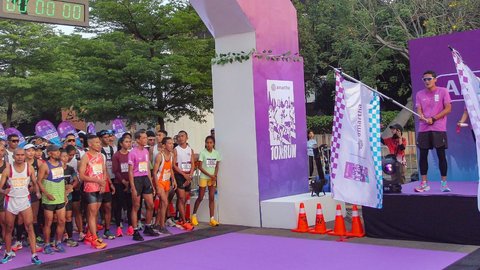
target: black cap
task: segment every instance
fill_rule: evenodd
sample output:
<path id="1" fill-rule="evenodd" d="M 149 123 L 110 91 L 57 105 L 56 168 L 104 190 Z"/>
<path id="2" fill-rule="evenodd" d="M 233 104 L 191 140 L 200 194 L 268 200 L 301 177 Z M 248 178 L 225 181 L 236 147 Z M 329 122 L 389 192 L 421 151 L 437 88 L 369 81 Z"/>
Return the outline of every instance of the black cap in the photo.
<path id="1" fill-rule="evenodd" d="M 108 130 L 102 130 L 98 132 L 97 131 L 97 136 L 99 137 L 103 137 L 105 135 L 109 135 L 112 133 Z"/>
<path id="2" fill-rule="evenodd" d="M 388 127 L 392 129 L 397 129 L 401 131 L 402 132 L 403 132 L 403 128 L 400 124 L 396 123 L 390 126 Z"/>

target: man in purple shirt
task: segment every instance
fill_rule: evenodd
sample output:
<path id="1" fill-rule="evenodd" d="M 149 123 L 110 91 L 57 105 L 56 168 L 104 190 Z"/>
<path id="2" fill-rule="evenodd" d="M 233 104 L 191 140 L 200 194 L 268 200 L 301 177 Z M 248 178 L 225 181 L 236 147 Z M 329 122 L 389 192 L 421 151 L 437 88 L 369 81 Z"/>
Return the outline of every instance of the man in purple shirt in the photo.
<path id="1" fill-rule="evenodd" d="M 159 236 L 158 232 L 154 231 L 150 225 L 152 220 L 154 204 L 153 201 L 153 196 L 154 190 L 149 165 L 149 152 L 145 147 L 147 144 L 147 135 L 145 130 L 141 130 L 136 132 L 134 136 L 137 144 L 137 146 L 128 153 L 128 167 L 129 179 L 132 196 L 132 210 L 131 215 L 132 221 L 132 225 L 134 229 L 133 240 L 138 241 L 143 241 L 144 239 L 140 234 L 137 227 L 137 213 L 140 206 L 140 196 L 142 196 L 145 202 L 146 210 L 146 226 L 144 232 L 145 235 L 152 236 Z"/>
<path id="2" fill-rule="evenodd" d="M 417 111 L 420 116 L 419 128 L 417 141 L 417 145 L 420 151 L 420 155 L 419 164 L 421 176 L 421 185 L 415 188 L 415 192 L 424 192 L 430 189 L 427 182 L 428 160 L 428 154 L 429 150 L 435 148 L 438 157 L 441 176 L 441 192 L 449 192 L 450 190 L 447 185 L 446 179 L 447 173 L 447 163 L 445 151 L 448 147 L 446 130 L 447 122 L 447 116 L 451 111 L 451 101 L 449 93 L 446 88 L 436 86 L 437 77 L 435 71 L 425 71 L 422 79 L 426 88 L 420 91 L 416 95 L 416 105 Z"/>

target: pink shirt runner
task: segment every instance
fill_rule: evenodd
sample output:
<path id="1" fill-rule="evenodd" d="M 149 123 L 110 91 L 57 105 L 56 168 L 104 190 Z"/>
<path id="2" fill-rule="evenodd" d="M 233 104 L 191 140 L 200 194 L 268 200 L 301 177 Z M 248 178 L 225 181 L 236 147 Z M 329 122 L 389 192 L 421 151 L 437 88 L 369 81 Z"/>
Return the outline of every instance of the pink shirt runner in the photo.
<path id="1" fill-rule="evenodd" d="M 429 118 L 433 117 L 441 112 L 445 107 L 447 105 L 451 103 L 451 99 L 448 90 L 445 88 L 436 86 L 435 90 L 431 91 L 427 89 L 424 89 L 416 93 L 416 108 L 421 107 L 425 118 Z M 447 131 L 447 117 L 445 117 L 438 119 L 431 126 L 423 121 L 419 121 L 419 132 L 438 131 Z"/>
<path id="2" fill-rule="evenodd" d="M 136 147 L 130 151 L 128 157 L 128 164 L 132 166 L 133 166 L 133 171 L 134 177 L 148 176 L 149 164 L 149 152 L 145 147 L 142 151 L 137 147 Z"/>

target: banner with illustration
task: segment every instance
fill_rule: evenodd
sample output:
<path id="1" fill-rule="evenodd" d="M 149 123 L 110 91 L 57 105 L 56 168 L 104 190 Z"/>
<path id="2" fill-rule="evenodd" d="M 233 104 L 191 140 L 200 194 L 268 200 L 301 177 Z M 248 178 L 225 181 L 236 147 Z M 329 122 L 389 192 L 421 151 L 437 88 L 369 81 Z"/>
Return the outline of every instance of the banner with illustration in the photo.
<path id="1" fill-rule="evenodd" d="M 125 132 L 126 134 L 127 130 L 122 120 L 117 118 L 118 119 L 113 120 L 112 123 L 112 128 L 115 133 L 116 138 L 118 139 L 122 137 Z"/>
<path id="2" fill-rule="evenodd" d="M 61 145 L 61 141 L 58 133 L 55 127 L 50 121 L 46 120 L 42 120 L 37 123 L 35 127 L 35 135 L 43 138 L 49 141 L 53 144 L 60 146 Z"/>

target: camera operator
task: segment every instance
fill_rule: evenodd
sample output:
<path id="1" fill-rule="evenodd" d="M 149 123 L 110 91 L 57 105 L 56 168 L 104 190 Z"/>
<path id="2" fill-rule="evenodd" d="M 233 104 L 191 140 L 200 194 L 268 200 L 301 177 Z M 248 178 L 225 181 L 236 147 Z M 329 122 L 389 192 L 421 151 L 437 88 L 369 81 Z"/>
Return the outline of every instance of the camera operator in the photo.
<path id="1" fill-rule="evenodd" d="M 393 135 L 388 138 L 381 138 L 381 142 L 388 147 L 390 155 L 394 155 L 397 161 L 402 165 L 397 167 L 400 169 L 400 183 L 402 184 L 406 183 L 405 174 L 406 162 L 405 155 L 405 151 L 407 143 L 406 138 L 402 137 L 403 133 L 403 127 L 398 124 L 394 124 L 389 127 Z"/>

